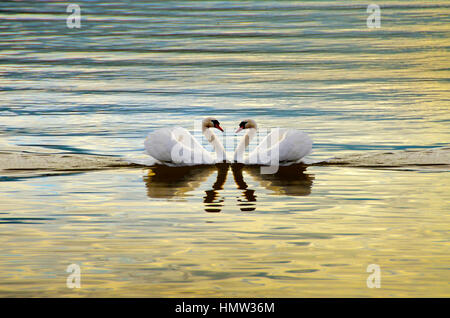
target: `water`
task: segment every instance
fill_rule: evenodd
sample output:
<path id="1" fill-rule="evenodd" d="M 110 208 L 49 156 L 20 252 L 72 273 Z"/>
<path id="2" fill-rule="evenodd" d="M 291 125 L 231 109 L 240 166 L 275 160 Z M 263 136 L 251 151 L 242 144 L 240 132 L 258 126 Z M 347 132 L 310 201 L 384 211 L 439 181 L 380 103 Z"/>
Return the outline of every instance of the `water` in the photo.
<path id="1" fill-rule="evenodd" d="M 41 146 L 55 153 L 103 154 L 143 159 L 143 141 L 147 133 L 166 124 L 194 128 L 194 121 L 213 114 L 229 132 L 244 118 L 255 118 L 261 127 L 296 127 L 308 133 L 314 139 L 314 152 L 309 158 L 315 160 L 353 153 L 448 146 L 450 129 L 448 49 L 450 30 L 450 6 L 447 2 L 381 1 L 381 29 L 367 29 L 366 3 L 349 2 L 231 1 L 211 2 L 80 1 L 83 27 L 69 30 L 66 25 L 66 2 L 1 2 L 0 7 L 0 148 Z M 121 169 L 43 177 L 3 178 L 0 184 L 0 296 L 118 296 L 127 297 L 256 296 L 260 297 L 351 296 L 374 297 L 449 296 L 449 171 L 445 168 L 412 168 L 399 171 L 336 167 L 298 167 L 269 176 L 261 176 L 256 170 L 221 167 L 198 169 Z M 366 286 L 367 266 L 374 263 L 381 267 L 381 289 L 371 289 Z M 66 288 L 67 265 L 80 264 L 82 288 Z"/>

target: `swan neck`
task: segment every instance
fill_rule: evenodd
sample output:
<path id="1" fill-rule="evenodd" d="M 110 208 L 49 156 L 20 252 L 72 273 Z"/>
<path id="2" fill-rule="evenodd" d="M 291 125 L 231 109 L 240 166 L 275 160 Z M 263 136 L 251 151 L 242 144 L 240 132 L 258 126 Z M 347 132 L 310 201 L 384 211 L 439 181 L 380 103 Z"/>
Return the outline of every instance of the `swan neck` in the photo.
<path id="1" fill-rule="evenodd" d="M 217 159 L 219 161 L 224 161 L 226 158 L 225 154 L 225 150 L 222 144 L 218 139 L 216 135 L 210 129 L 206 127 L 202 127 L 202 131 L 204 136 L 205 136 L 208 141 L 213 147 L 216 153 Z"/>
<path id="2" fill-rule="evenodd" d="M 245 150 L 249 145 L 251 140 L 255 137 L 256 133 L 256 128 L 249 128 L 247 132 L 242 138 L 238 146 L 235 151 L 234 156 L 235 161 L 242 161 Z"/>

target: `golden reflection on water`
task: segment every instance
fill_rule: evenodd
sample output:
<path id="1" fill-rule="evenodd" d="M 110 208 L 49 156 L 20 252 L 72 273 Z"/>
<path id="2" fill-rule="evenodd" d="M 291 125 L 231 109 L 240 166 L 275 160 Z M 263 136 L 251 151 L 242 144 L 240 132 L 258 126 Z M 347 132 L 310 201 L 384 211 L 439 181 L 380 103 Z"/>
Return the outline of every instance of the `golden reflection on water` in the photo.
<path id="1" fill-rule="evenodd" d="M 277 175 L 260 175 L 257 168 L 221 165 L 199 168 L 125 169 L 1 182 L 0 221 L 0 295 L 4 296 L 189 297 L 244 297 L 365 296 L 369 297 L 390 296 L 449 296 L 448 241 L 449 171 L 398 171 L 337 167 L 282 168 Z M 82 289 L 74 290 L 65 287 L 67 265 L 80 264 L 82 275 Z M 368 264 L 381 265 L 382 284 L 380 289 L 369 289 L 366 285 Z"/>
<path id="2" fill-rule="evenodd" d="M 170 167 L 161 165 L 149 169 L 147 175 L 143 177 L 147 190 L 147 194 L 149 198 L 181 199 L 188 193 L 196 189 L 203 183 L 215 172 L 216 176 L 215 182 L 206 190 L 203 198 L 204 208 L 205 212 L 210 212 L 214 213 L 221 212 L 224 202 L 224 198 L 220 193 L 226 183 L 230 167 L 236 187 L 243 193 L 235 199 L 237 199 L 240 210 L 250 212 L 256 209 L 257 196 L 254 189 L 251 189 L 246 182 L 243 172 L 247 172 L 247 177 L 257 181 L 261 187 L 271 191 L 274 195 L 305 196 L 310 195 L 314 177 L 313 175 L 306 173 L 306 168 L 303 164 L 298 164 L 287 166 L 280 166 L 275 174 L 261 174 L 259 166 L 248 166 L 241 164 L 233 164 L 221 163 L 214 166 L 205 165 L 201 166 L 177 167 Z"/>

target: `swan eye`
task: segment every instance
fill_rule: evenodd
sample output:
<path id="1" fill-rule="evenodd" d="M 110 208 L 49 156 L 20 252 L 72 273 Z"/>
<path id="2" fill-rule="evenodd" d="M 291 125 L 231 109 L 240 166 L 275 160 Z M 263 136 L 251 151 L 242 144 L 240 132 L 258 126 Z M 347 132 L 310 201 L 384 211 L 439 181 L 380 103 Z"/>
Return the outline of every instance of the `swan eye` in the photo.
<path id="1" fill-rule="evenodd" d="M 242 121 L 239 125 L 240 128 L 245 129 L 245 125 L 248 123 L 246 121 Z"/>
<path id="2" fill-rule="evenodd" d="M 218 120 L 213 119 L 212 121 L 211 119 L 212 127 L 213 127 L 223 132 L 225 130 L 223 130 L 221 126 L 220 128 L 220 124 Z"/>

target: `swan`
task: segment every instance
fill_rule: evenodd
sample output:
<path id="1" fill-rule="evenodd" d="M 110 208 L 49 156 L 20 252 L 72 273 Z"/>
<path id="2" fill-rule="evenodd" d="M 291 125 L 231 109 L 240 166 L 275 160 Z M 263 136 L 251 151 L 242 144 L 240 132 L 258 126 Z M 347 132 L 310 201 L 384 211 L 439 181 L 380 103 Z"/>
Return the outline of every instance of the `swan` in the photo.
<path id="1" fill-rule="evenodd" d="M 269 133 L 253 151 L 249 154 L 247 162 L 251 164 L 266 165 L 276 163 L 290 164 L 300 162 L 302 158 L 306 156 L 312 152 L 312 139 L 305 133 L 296 129 L 276 128 Z M 243 130 L 247 130 L 247 133 L 244 135 L 234 153 L 234 161 L 243 163 L 243 155 L 250 142 L 255 136 L 257 132 L 257 123 L 252 119 L 248 119 L 240 122 L 239 127 L 236 131 L 236 134 Z"/>
<path id="2" fill-rule="evenodd" d="M 215 128 L 223 132 L 223 130 L 218 120 L 212 117 L 207 117 L 202 122 L 202 132 L 208 141 L 212 144 L 216 154 L 216 160 L 213 155 L 208 151 L 185 129 L 181 127 L 166 127 L 158 129 L 148 135 L 144 143 L 145 147 L 146 153 L 161 163 L 171 165 L 186 165 L 213 164 L 216 162 L 226 161 L 226 157 L 224 147 L 210 128 Z"/>

